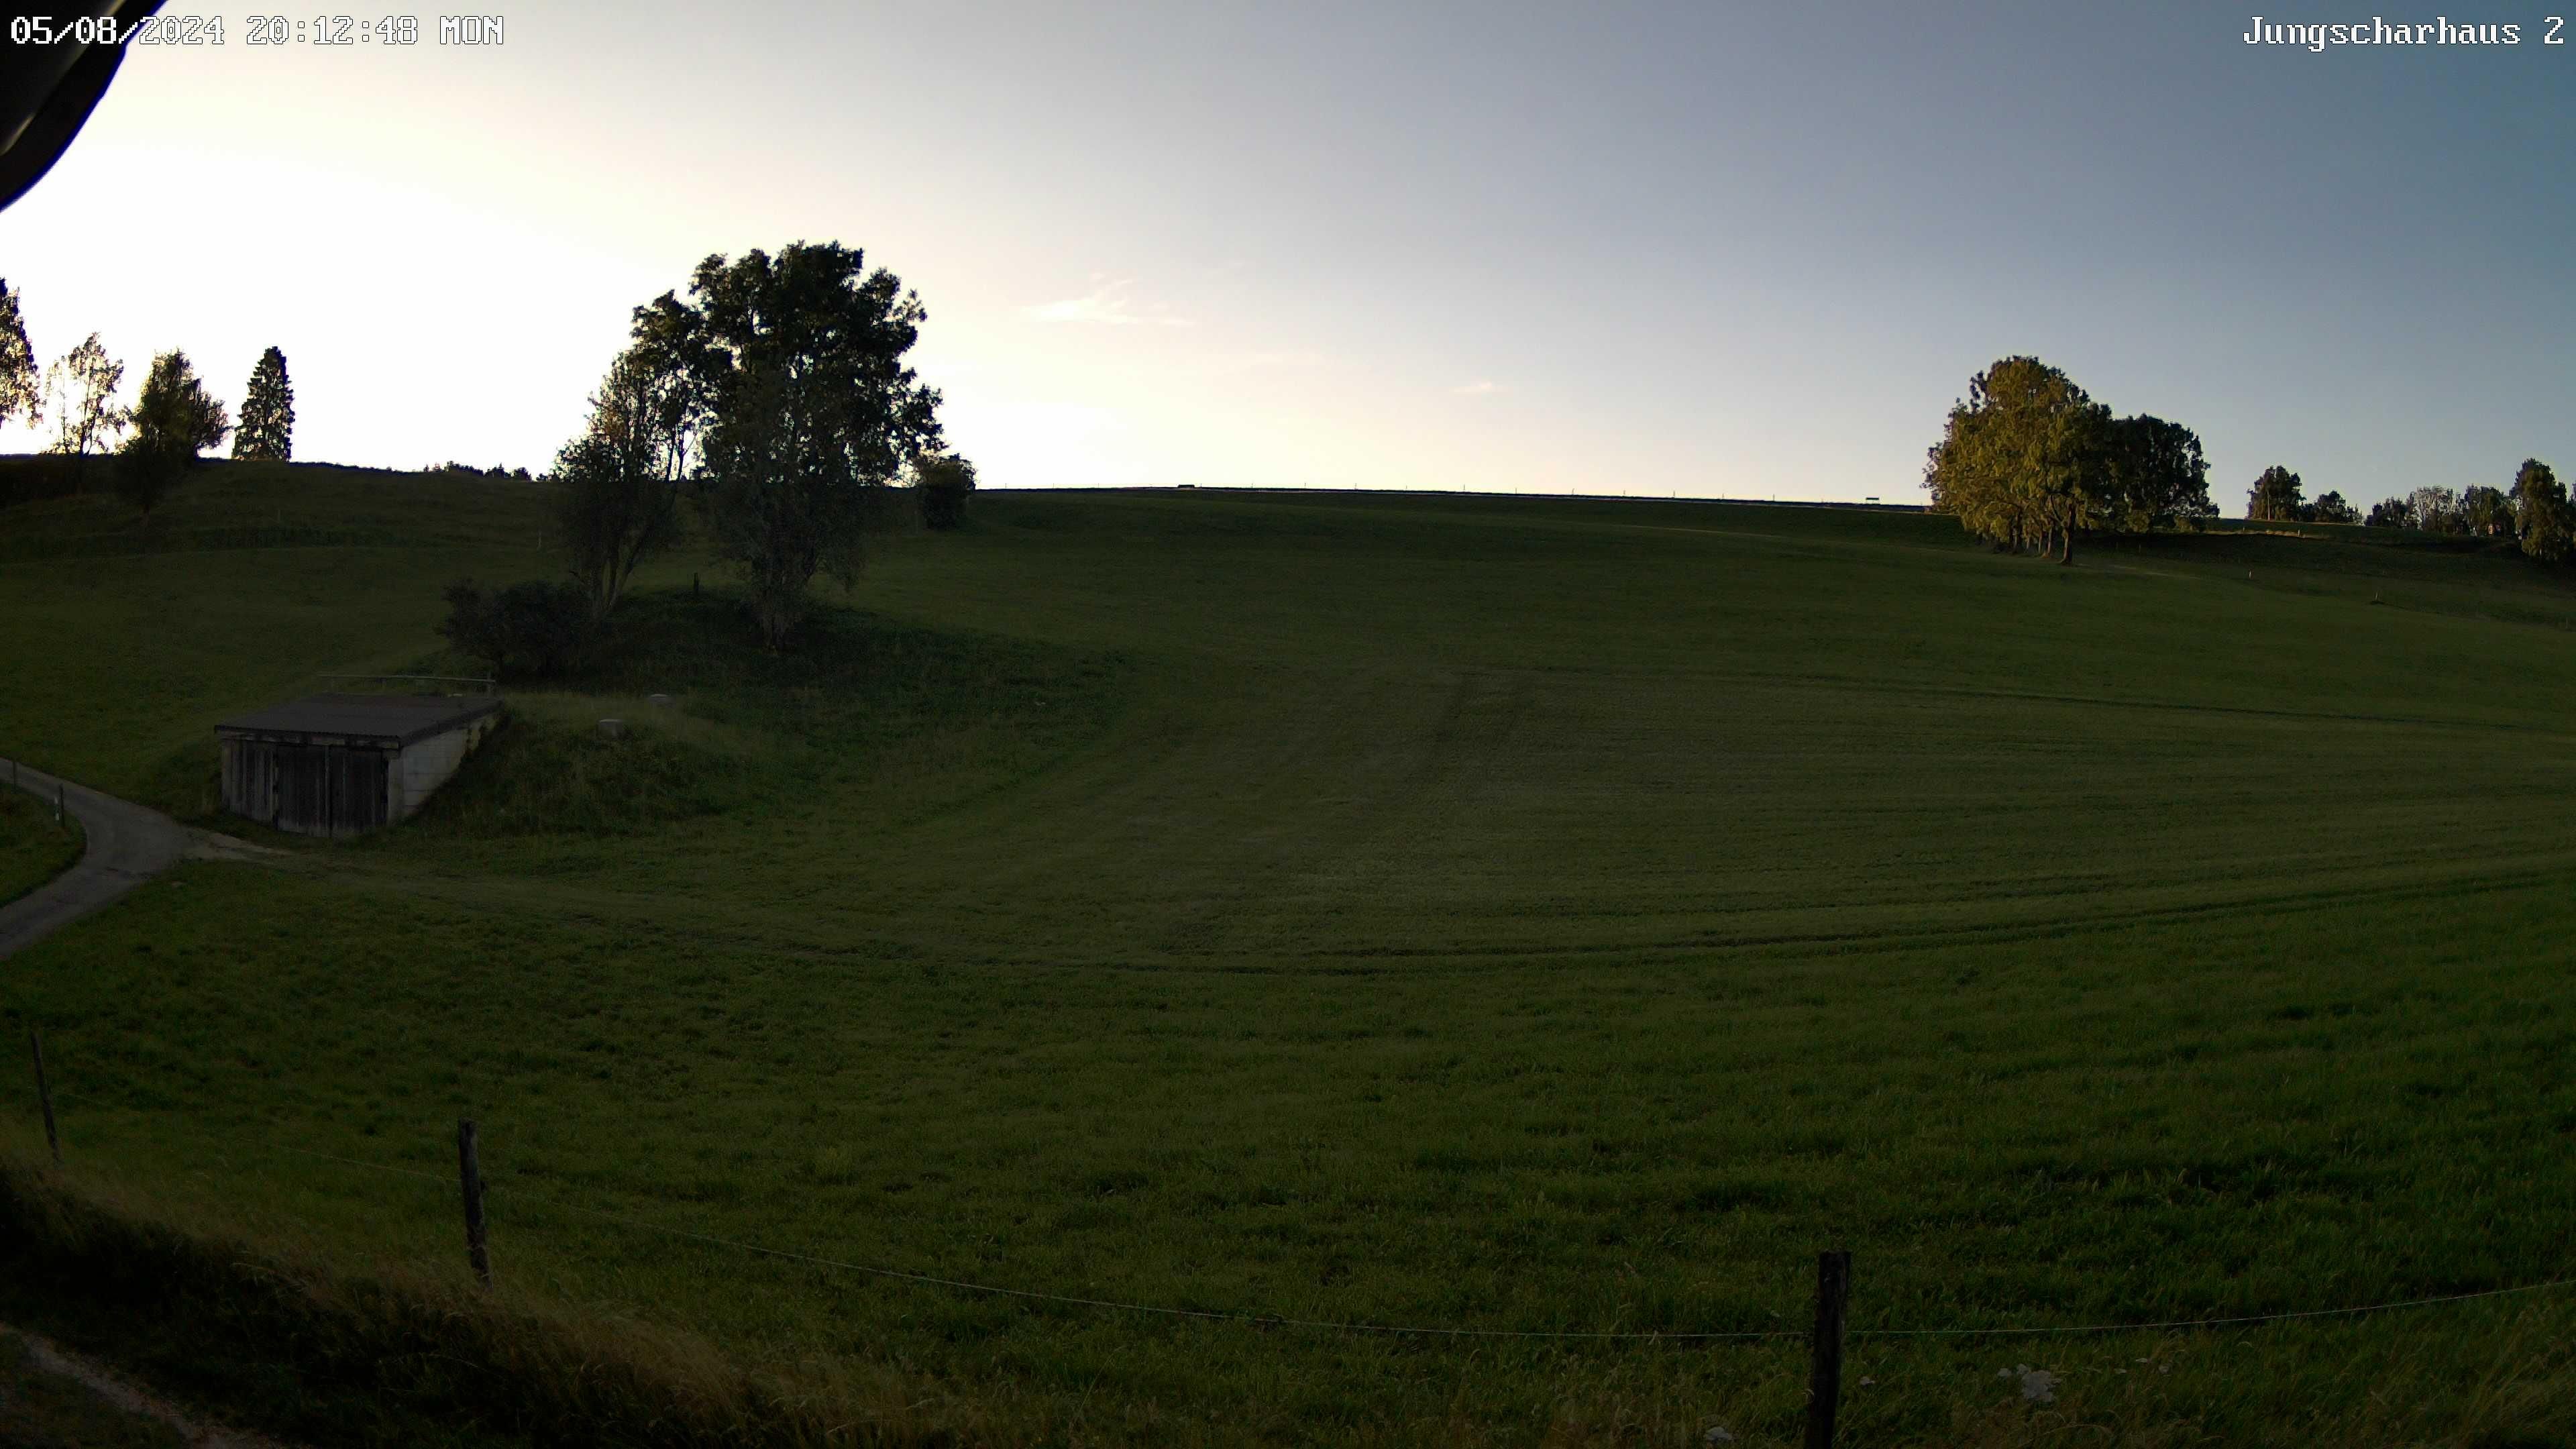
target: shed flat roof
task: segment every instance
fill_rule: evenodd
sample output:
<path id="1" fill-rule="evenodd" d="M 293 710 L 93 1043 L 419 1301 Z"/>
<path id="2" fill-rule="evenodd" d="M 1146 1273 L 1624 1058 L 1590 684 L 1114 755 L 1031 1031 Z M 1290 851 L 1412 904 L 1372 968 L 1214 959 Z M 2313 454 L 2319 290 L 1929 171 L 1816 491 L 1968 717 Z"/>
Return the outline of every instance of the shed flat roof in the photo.
<path id="1" fill-rule="evenodd" d="M 502 699 L 491 695 L 451 696 L 373 695 L 324 693 L 277 705 L 220 723 L 217 731 L 291 735 L 359 736 L 393 740 L 404 745 L 463 726 L 500 708 Z"/>

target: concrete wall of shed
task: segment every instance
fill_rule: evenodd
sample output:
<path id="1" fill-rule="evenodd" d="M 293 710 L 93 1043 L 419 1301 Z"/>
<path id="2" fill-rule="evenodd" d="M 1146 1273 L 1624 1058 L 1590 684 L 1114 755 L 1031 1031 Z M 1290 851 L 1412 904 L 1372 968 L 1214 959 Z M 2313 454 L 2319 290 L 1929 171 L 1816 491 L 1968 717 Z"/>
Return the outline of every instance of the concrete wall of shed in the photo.
<path id="1" fill-rule="evenodd" d="M 472 752 L 499 722 L 499 714 L 486 715 L 459 728 L 420 740 L 400 750 L 387 774 L 387 821 L 398 822 L 416 812 L 432 792 L 454 775 L 466 756 Z"/>

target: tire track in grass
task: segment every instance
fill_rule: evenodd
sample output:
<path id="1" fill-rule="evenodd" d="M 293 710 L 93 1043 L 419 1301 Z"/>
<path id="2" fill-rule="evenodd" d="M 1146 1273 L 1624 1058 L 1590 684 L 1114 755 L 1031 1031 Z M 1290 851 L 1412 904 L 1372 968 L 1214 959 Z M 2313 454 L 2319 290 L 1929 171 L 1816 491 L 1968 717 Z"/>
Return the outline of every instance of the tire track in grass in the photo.
<path id="1" fill-rule="evenodd" d="M 834 939 L 803 928 L 796 908 L 731 907 L 542 882 L 415 876 L 389 870 L 335 870 L 317 879 L 372 895 L 418 898 L 472 911 L 535 915 L 599 928 L 646 929 L 695 946 L 833 959 L 891 962 L 937 959 L 947 964 L 1005 969 L 1244 975 L 1483 975 L 1522 970 L 1553 960 L 1651 960 L 1787 950 L 1830 956 L 1884 955 L 2084 936 L 2239 917 L 2268 918 L 2336 910 L 2364 901 L 2457 901 L 2465 891 L 2483 894 L 2547 884 L 2576 872 L 2576 849 L 2525 856 L 2511 866 L 2487 860 L 2437 868 L 2392 865 L 2378 874 L 2335 873 L 2324 883 L 2292 889 L 2250 887 L 2216 898 L 2112 909 L 2096 908 L 1954 923 L 1879 919 L 1834 929 L 1709 930 L 1617 940 L 1477 942 L 1430 947 L 1388 942 L 1255 951 L 1167 948 L 1157 955 L 978 950 L 960 953 L 937 931 Z M 1778 914 L 1808 917 L 1837 914 L 1831 906 Z"/>

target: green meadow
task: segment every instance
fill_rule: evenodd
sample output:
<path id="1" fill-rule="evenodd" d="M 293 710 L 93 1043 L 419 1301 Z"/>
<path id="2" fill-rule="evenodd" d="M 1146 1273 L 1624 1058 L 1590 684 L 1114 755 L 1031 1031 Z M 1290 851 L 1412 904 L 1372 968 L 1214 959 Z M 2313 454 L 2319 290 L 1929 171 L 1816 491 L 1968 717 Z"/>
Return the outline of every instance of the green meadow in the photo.
<path id="1" fill-rule="evenodd" d="M 455 1120 L 480 1122 L 500 1306 L 780 1374 L 853 1439 L 1071 1444 L 1794 1443 L 1816 1251 L 1855 1253 L 1846 1443 L 2576 1444 L 2576 1288 L 2196 1331 L 1908 1336 L 2251 1317 L 2524 1287 L 2576 1277 L 2575 955 L 2576 587 L 2511 552 L 2355 529 L 2229 530 L 2080 552 L 2071 569 L 1987 552 L 1937 516 L 1780 506 L 1390 494 L 984 493 L 963 533 L 895 536 L 782 655 L 764 653 L 718 574 L 685 549 L 650 569 L 595 666 L 510 695 L 511 721 L 413 823 L 347 846 L 281 837 L 216 814 L 214 722 L 359 671 L 465 672 L 434 633 L 443 583 L 544 575 L 542 492 L 498 480 L 243 464 L 207 469 L 142 530 L 96 499 L 22 505 L 0 519 L 0 750 L 275 852 L 196 862 L 0 967 L 0 1012 L 45 1030 L 70 1162 L 47 1176 L 29 1094 L 0 1097 L 0 1147 L 29 1182 L 345 1280 L 404 1282 L 469 1302 L 453 1182 Z M 561 1427 L 428 1368 L 418 1419 L 354 1405 L 393 1379 L 281 1379 L 248 1317 L 220 1352 L 155 1336 L 22 1243 L 0 1315 L 148 1364 L 163 1385 L 330 1444 L 573 1442 Z M 0 816 L 0 898 L 18 866 Z"/>

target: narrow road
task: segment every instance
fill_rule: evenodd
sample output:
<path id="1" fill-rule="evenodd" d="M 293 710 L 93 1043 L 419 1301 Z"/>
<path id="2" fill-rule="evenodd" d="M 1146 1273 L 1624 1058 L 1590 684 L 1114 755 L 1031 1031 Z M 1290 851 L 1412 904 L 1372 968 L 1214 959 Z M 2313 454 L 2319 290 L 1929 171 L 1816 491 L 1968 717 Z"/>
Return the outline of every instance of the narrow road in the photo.
<path id="1" fill-rule="evenodd" d="M 191 832 L 163 814 L 106 795 L 27 766 L 15 766 L 19 784 L 49 803 L 59 796 L 86 832 L 86 849 L 81 861 L 55 879 L 0 909 L 0 960 L 106 905 L 175 864 L 191 847 Z M 14 762 L 0 759 L 0 782 L 5 782 Z"/>

